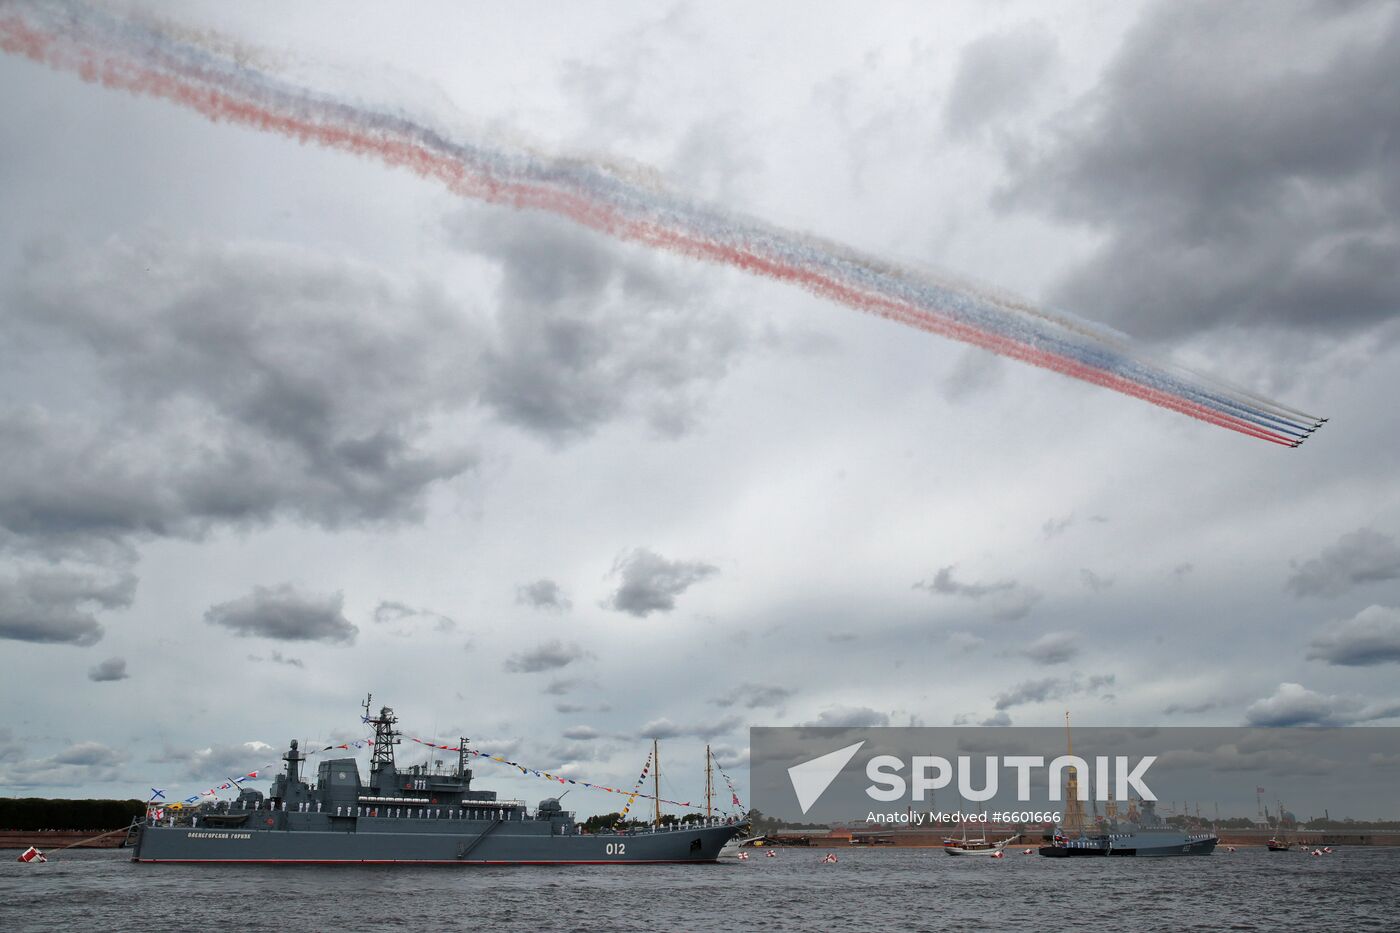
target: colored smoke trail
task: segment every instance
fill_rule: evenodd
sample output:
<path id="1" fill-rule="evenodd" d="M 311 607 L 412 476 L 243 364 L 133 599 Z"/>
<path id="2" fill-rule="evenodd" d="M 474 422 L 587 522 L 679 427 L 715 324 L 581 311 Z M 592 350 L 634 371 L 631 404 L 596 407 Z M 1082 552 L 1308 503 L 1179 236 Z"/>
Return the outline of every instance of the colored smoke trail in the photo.
<path id="1" fill-rule="evenodd" d="M 123 19 L 62 0 L 35 4 L 0 3 L 0 48 L 111 88 L 173 101 L 216 121 L 227 121 L 375 159 L 436 180 L 463 197 L 516 208 L 546 211 L 611 236 L 787 282 L 840 304 L 1114 390 L 1215 425 L 1279 445 L 1297 447 L 1325 421 L 1138 351 L 1127 337 L 1108 328 L 886 262 L 839 245 L 701 204 L 640 182 L 609 166 L 452 137 L 426 123 L 370 109 L 285 81 L 149 23 Z"/>

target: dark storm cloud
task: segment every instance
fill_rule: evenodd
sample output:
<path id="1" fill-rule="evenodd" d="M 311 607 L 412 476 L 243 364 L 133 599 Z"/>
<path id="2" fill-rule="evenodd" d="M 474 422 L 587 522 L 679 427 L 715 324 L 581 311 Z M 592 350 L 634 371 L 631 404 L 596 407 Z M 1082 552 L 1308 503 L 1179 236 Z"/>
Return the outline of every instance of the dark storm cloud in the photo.
<path id="1" fill-rule="evenodd" d="M 126 659 L 119 657 L 114 657 L 105 660 L 89 669 L 88 679 L 95 682 L 107 682 L 123 680 L 129 677 L 126 667 Z"/>
<path id="2" fill-rule="evenodd" d="M 85 374 L 91 396 L 108 407 L 0 409 L 0 444 L 15 454 L 0 461 L 0 525 L 19 536 L 199 535 L 215 523 L 261 521 L 288 514 L 326 526 L 418 518 L 427 486 L 469 470 L 476 458 L 459 447 L 426 442 L 427 414 L 468 403 L 472 393 L 463 349 L 476 343 L 466 318 L 429 289 L 404 287 L 376 270 L 292 247 L 114 241 L 93 251 L 43 249 L 32 255 L 0 307 L 5 325 L 19 330 L 31 353 L 49 354 Z"/>
<path id="3" fill-rule="evenodd" d="M 566 644 L 558 640 L 549 640 L 533 649 L 511 655 L 504 663 L 503 668 L 506 672 L 527 673 L 535 673 L 562 668 L 578 661 L 594 656 L 576 643 Z"/>
<path id="4" fill-rule="evenodd" d="M 686 737 L 692 737 L 707 740 L 730 733 L 741 725 L 739 716 L 727 716 L 714 723 L 677 724 L 666 718 L 655 719 L 645 724 L 638 733 L 640 738 L 668 739 Z"/>
<path id="5" fill-rule="evenodd" d="M 1017 113 L 1029 103 L 1046 73 L 1056 61 L 1058 50 L 1055 37 L 1043 26 L 1031 22 L 1007 31 L 982 37 L 970 43 L 962 50 L 943 112 L 944 126 L 952 137 L 968 135 L 1001 118 Z"/>
<path id="6" fill-rule="evenodd" d="M 1098 87 L 1056 118 L 1048 145 L 1028 159 L 1013 154 L 1006 203 L 1040 208 L 1060 219 L 1088 225 L 1105 240 L 1098 252 L 1065 280 L 1054 297 L 1063 305 L 1145 337 L 1169 337 L 1234 324 L 1306 328 L 1338 334 L 1393 319 L 1400 301 L 1400 164 L 1395 141 L 1400 130 L 1400 97 L 1387 90 L 1400 85 L 1400 7 L 1386 3 L 1206 3 L 1158 2 L 1132 30 Z"/>
<path id="7" fill-rule="evenodd" d="M 287 641 L 353 642 L 359 630 L 346 619 L 343 612 L 343 593 L 325 594 L 304 593 L 287 584 L 270 587 L 257 586 L 249 595 L 211 607 L 204 615 L 207 624 L 224 627 L 243 637 L 261 637 Z"/>
<path id="8" fill-rule="evenodd" d="M 135 594 L 136 578 L 125 574 L 115 578 L 110 575 L 61 570 L 30 570 L 0 582 L 0 638 L 41 643 L 61 643 L 83 646 L 92 645 L 101 639 L 104 630 L 93 614 L 93 610 L 125 608 L 131 604 Z"/>
<path id="9" fill-rule="evenodd" d="M 516 603 L 536 608 L 561 611 L 571 608 L 572 604 L 555 581 L 545 578 L 533 582 L 516 586 Z"/>
<path id="10" fill-rule="evenodd" d="M 1392 537 L 1368 528 L 1363 528 L 1344 535 L 1333 545 L 1324 549 L 1318 557 L 1296 566 L 1286 585 L 1297 596 L 1337 596 L 1358 585 L 1400 579 L 1400 547 Z"/>
<path id="11" fill-rule="evenodd" d="M 954 564 L 939 569 L 932 579 L 915 582 L 913 588 L 926 590 L 934 594 L 955 596 L 975 600 L 987 600 L 994 617 L 1003 621 L 1011 621 L 1025 617 L 1040 599 L 1040 593 L 1035 589 L 1012 580 L 987 583 L 977 582 L 969 583 L 956 580 L 953 576 Z"/>
<path id="12" fill-rule="evenodd" d="M 1337 726 L 1362 723 L 1400 716 L 1400 702 L 1367 703 L 1356 697 L 1325 695 L 1307 689 L 1297 683 L 1281 683 L 1273 695 L 1256 701 L 1245 709 L 1247 724 L 1255 726 L 1281 727 L 1302 725 Z"/>
<path id="13" fill-rule="evenodd" d="M 1323 660 L 1333 665 L 1350 666 L 1363 666 L 1400 662 L 1400 610 L 1382 606 L 1372 606 L 1362 610 L 1351 619 L 1333 622 L 1312 641 L 1307 658 Z"/>
<path id="14" fill-rule="evenodd" d="M 1024 681 L 995 697 L 995 710 L 1002 711 L 1021 705 L 1059 699 L 1074 695 L 1095 693 L 1116 683 L 1116 675 L 1094 675 L 1083 681 L 1076 675 L 1070 678 L 1049 677 Z"/>
<path id="15" fill-rule="evenodd" d="M 674 610 L 676 598 L 692 586 L 718 573 L 717 567 L 698 561 L 669 560 L 646 548 L 638 548 L 618 558 L 612 569 L 612 575 L 620 576 L 620 585 L 605 603 L 605 607 L 643 618 L 653 612 L 668 612 Z"/>
<path id="16" fill-rule="evenodd" d="M 674 260 L 618 243 L 557 219 L 525 213 L 469 211 L 457 216 L 452 231 L 462 246 L 498 264 L 501 276 L 495 325 L 481 363 L 482 399 L 504 421 L 559 441 L 587 435 L 606 422 L 628 414 L 640 415 L 660 434 L 672 436 L 684 433 L 697 418 L 707 388 L 724 373 L 750 342 L 738 315 L 713 307 L 690 270 L 678 270 Z"/>
<path id="17" fill-rule="evenodd" d="M 787 699 L 796 694 L 795 690 L 775 685 L 767 684 L 744 683 L 733 689 L 728 695 L 710 700 L 713 704 L 725 709 L 737 705 L 750 709 L 765 707 L 781 707 Z"/>

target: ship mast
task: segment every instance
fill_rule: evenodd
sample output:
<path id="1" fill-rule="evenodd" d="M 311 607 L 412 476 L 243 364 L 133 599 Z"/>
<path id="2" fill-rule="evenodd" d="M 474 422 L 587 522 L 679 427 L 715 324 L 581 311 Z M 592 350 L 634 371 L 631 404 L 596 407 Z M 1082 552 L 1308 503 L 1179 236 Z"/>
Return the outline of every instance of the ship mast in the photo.
<path id="1" fill-rule="evenodd" d="M 655 825 L 659 828 L 661 819 L 661 809 L 659 785 L 659 776 L 660 772 L 659 759 L 659 747 L 658 740 L 654 738 L 653 743 L 653 755 L 654 769 L 653 773 L 654 785 Z"/>
<path id="2" fill-rule="evenodd" d="M 708 821 L 712 816 L 713 783 L 712 770 L 712 753 L 709 745 L 707 743 L 706 750 L 706 817 Z"/>
<path id="3" fill-rule="evenodd" d="M 391 775 L 390 780 L 397 780 L 393 776 L 396 771 L 393 747 L 399 743 L 399 732 L 393 728 L 397 721 L 392 709 L 386 706 L 382 707 L 376 716 L 371 717 L 370 710 L 372 694 L 368 694 L 363 705 L 364 712 L 363 721 L 375 728 L 371 761 L 371 782 L 374 786 L 379 787 L 378 775 L 385 770 Z"/>

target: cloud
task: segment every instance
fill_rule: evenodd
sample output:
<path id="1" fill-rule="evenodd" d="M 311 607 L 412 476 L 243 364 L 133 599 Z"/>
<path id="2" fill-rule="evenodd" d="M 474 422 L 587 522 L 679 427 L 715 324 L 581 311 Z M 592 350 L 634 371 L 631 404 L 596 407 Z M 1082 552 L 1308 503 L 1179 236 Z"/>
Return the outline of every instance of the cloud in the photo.
<path id="1" fill-rule="evenodd" d="M 833 727 L 856 728 L 883 726 L 889 725 L 890 719 L 889 715 L 867 707 L 854 707 L 837 705 L 820 712 L 815 720 L 803 723 L 804 726 L 817 727 Z"/>
<path id="2" fill-rule="evenodd" d="M 1361 723 L 1400 716 L 1400 703 L 1367 704 L 1359 698 L 1321 694 L 1307 689 L 1296 683 L 1281 683 L 1273 695 L 1256 701 L 1246 708 L 1245 716 L 1249 726 L 1280 727 L 1305 725 L 1336 726 Z"/>
<path id="3" fill-rule="evenodd" d="M 1173 715 L 1181 713 L 1190 714 L 1199 714 L 1216 708 L 1220 705 L 1217 701 L 1208 700 L 1190 704 L 1183 704 L 1173 703 L 1162 709 L 1163 715 Z"/>
<path id="4" fill-rule="evenodd" d="M 1351 619 L 1334 621 L 1312 641 L 1307 657 L 1342 666 L 1363 666 L 1400 662 L 1400 609 L 1373 605 L 1360 611 Z"/>
<path id="5" fill-rule="evenodd" d="M 1006 367 L 1004 358 L 979 348 L 969 348 L 960 353 L 951 369 L 942 381 L 943 396 L 952 402 L 960 402 L 1000 386 L 1005 380 Z"/>
<path id="6" fill-rule="evenodd" d="M 9 733 L 0 731 L 0 755 L 0 786 L 29 787 L 60 786 L 76 786 L 122 780 L 124 776 L 119 771 L 129 758 L 123 750 L 110 748 L 95 741 L 78 742 L 47 758 L 33 759 L 22 759 L 22 749 L 17 745 L 7 745 Z"/>
<path id="7" fill-rule="evenodd" d="M 497 264 L 500 275 L 498 307 L 480 364 L 481 400 L 503 421 L 558 441 L 587 436 L 604 423 L 631 414 L 639 415 L 658 433 L 671 437 L 686 433 L 698 418 L 708 387 L 722 376 L 751 343 L 741 317 L 715 305 L 695 274 L 673 259 L 610 240 L 559 219 L 536 214 L 472 209 L 456 215 L 448 231 L 458 244 Z"/>
<path id="8" fill-rule="evenodd" d="M 532 650 L 512 654 L 504 663 L 503 668 L 507 672 L 526 673 L 535 673 L 562 668 L 581 660 L 593 657 L 592 653 L 585 650 L 576 643 L 564 643 L 557 639 L 544 642 Z M 553 683 L 545 692 L 552 692 Z"/>
<path id="9" fill-rule="evenodd" d="M 1052 518 L 1045 521 L 1042 526 L 1042 534 L 1046 541 L 1062 534 L 1073 524 L 1075 520 L 1073 514 L 1062 518 Z"/>
<path id="10" fill-rule="evenodd" d="M 795 690 L 769 684 L 744 683 L 733 689 L 729 695 L 711 700 L 712 703 L 723 708 L 727 708 L 737 705 L 750 709 L 765 707 L 781 707 L 787 699 L 795 694 Z"/>
<path id="11" fill-rule="evenodd" d="M 546 578 L 516 587 L 516 602 L 534 608 L 561 611 L 571 608 L 572 604 L 555 581 Z"/>
<path id="12" fill-rule="evenodd" d="M 397 601 L 381 601 L 376 607 L 372 616 L 377 625 L 391 626 L 390 631 L 401 636 L 410 636 L 419 632 L 423 623 L 429 623 L 435 631 L 443 633 L 452 632 L 456 627 L 456 623 L 452 618 L 431 610 L 413 607 Z"/>
<path id="13" fill-rule="evenodd" d="M 1077 674 L 1070 678 L 1049 677 L 1024 681 L 995 697 L 995 709 L 1000 711 L 1023 705 L 1059 699 L 1075 695 L 1095 693 L 1116 683 L 1116 675 L 1093 675 L 1083 681 Z"/>
<path id="14" fill-rule="evenodd" d="M 542 691 L 547 695 L 561 696 L 566 695 L 580 688 L 596 686 L 596 682 L 590 678 L 582 677 L 575 677 L 571 678 L 557 678 L 553 680 Z"/>
<path id="15" fill-rule="evenodd" d="M 696 723 L 679 725 L 664 717 L 653 720 L 645 724 L 638 733 L 640 738 L 670 739 L 684 737 L 693 737 L 707 740 L 730 733 L 741 725 L 741 718 L 735 715 L 725 717 L 714 723 Z"/>
<path id="16" fill-rule="evenodd" d="M 430 413 L 471 404 L 471 365 L 464 365 L 463 348 L 476 345 L 470 321 L 431 289 L 398 281 L 371 267 L 284 244 L 234 244 L 117 238 L 94 250 L 47 248 L 36 251 L 0 310 L 0 321 L 84 374 L 94 403 L 82 409 L 0 408 L 0 445 L 13 454 L 0 461 L 0 526 L 34 538 L 77 535 L 198 537 L 215 524 L 246 524 L 288 515 L 327 527 L 418 519 L 428 487 L 472 468 L 477 457 L 456 444 L 429 441 Z"/>
<path id="17" fill-rule="evenodd" d="M 34 570 L 0 581 L 0 638 L 31 642 L 89 646 L 100 640 L 104 630 L 93 614 L 96 609 L 116 609 L 130 606 L 135 595 L 136 578 L 128 574 L 113 575 L 63 570 Z"/>
<path id="18" fill-rule="evenodd" d="M 950 136 L 967 136 L 1004 117 L 1016 114 L 1027 106 L 1044 83 L 1044 77 L 1059 57 L 1056 38 L 1040 23 L 1026 23 L 1002 32 L 984 36 L 971 42 L 962 49 L 943 111 L 943 123 Z"/>
<path id="19" fill-rule="evenodd" d="M 959 631 L 950 634 L 947 640 L 947 646 L 949 651 L 961 654 L 968 654 L 975 650 L 985 643 L 985 639 L 971 633 Z"/>
<path id="20" fill-rule="evenodd" d="M 256 586 L 249 595 L 211 607 L 204 615 L 207 624 L 224 627 L 243 637 L 261 637 L 287 641 L 353 642 L 359 630 L 343 614 L 343 593 L 313 594 L 300 592 L 288 583 L 272 587 Z"/>
<path id="21" fill-rule="evenodd" d="M 183 767 L 183 778 L 201 780 L 238 776 L 265 765 L 270 754 L 274 752 L 274 747 L 257 739 L 245 742 L 217 744 L 190 750 L 175 750 L 167 749 L 153 761 L 159 764 L 177 764 Z"/>
<path id="22" fill-rule="evenodd" d="M 1081 568 L 1080 573 L 1080 578 L 1085 587 L 1096 593 L 1099 593 L 1112 587 L 1114 582 L 1112 578 L 1104 577 L 1087 568 Z"/>
<path id="23" fill-rule="evenodd" d="M 1004 621 L 1012 621 L 1025 617 L 1040 599 L 1040 593 L 1033 588 L 1014 581 L 1000 581 L 989 583 L 969 583 L 957 581 L 953 577 L 954 564 L 940 568 L 932 579 L 916 582 L 912 588 L 923 589 L 935 594 L 956 596 L 977 601 L 988 600 L 994 618 Z"/>
<path id="24" fill-rule="evenodd" d="M 1003 710 L 1002 710 L 983 720 L 979 723 L 983 727 L 1008 727 L 1012 725 L 1011 717 Z"/>
<path id="25" fill-rule="evenodd" d="M 643 618 L 653 612 L 668 612 L 674 610 L 676 598 L 692 586 L 718 573 L 718 569 L 711 565 L 696 561 L 671 561 L 645 548 L 638 548 L 619 557 L 612 568 L 612 575 L 621 577 L 620 585 L 604 604 L 608 608 Z"/>
<path id="26" fill-rule="evenodd" d="M 1337 596 L 1358 585 L 1400 579 L 1400 545 L 1391 537 L 1367 527 L 1341 536 L 1336 544 L 1323 549 L 1319 556 L 1296 566 L 1286 585 L 1296 596 Z"/>
<path id="27" fill-rule="evenodd" d="M 1050 632 L 1044 634 L 1017 652 L 1022 655 L 1038 663 L 1047 665 L 1064 663 L 1079 655 L 1078 636 L 1070 632 Z"/>
<path id="28" fill-rule="evenodd" d="M 1189 562 L 1182 562 L 1173 567 L 1172 573 L 1175 579 L 1179 581 L 1183 580 L 1186 576 L 1193 572 L 1195 568 L 1193 563 Z"/>
<path id="29" fill-rule="evenodd" d="M 1143 337 L 1170 337 L 1232 325 L 1306 329 L 1333 337 L 1389 320 L 1400 303 L 1400 166 L 1392 149 L 1400 118 L 1391 99 L 1375 90 L 1400 85 L 1400 10 L 1389 4 L 1295 4 L 1264 18 L 1254 5 L 1158 2 L 1135 25 L 1099 84 L 1065 112 L 1056 113 L 1045 143 L 1027 158 L 1019 149 L 1007 159 L 1014 176 L 1002 203 L 1034 207 L 1062 220 L 1089 226 L 1104 244 L 1054 291 L 1055 302 Z"/>
<path id="30" fill-rule="evenodd" d="M 105 660 L 91 668 L 88 673 L 88 679 L 95 682 L 107 682 L 123 680 L 128 678 L 125 659 L 120 657 L 114 657 Z"/>
<path id="31" fill-rule="evenodd" d="M 562 738 L 578 741 L 591 741 L 597 739 L 601 734 L 595 729 L 586 725 L 578 725 L 564 730 L 562 734 Z"/>
<path id="32" fill-rule="evenodd" d="M 281 655 L 281 652 L 275 650 L 270 652 L 268 657 L 265 659 L 261 656 L 251 654 L 247 656 L 249 661 L 260 662 L 267 661 L 273 663 L 300 668 L 305 668 L 304 662 L 299 658 Z"/>

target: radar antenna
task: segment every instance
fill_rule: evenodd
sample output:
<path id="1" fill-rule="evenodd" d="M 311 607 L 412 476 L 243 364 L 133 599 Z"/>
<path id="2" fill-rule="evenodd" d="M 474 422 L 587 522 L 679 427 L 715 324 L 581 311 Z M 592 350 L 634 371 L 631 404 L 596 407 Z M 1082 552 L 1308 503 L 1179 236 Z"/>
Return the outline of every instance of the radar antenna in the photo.
<path id="1" fill-rule="evenodd" d="M 386 767 L 392 773 L 395 769 L 394 746 L 398 744 L 401 733 L 393 728 L 398 720 L 391 708 L 383 706 L 375 716 L 370 714 L 372 694 L 368 694 L 362 708 L 366 711 L 362 717 L 363 722 L 374 727 L 375 732 L 371 760 L 371 774 L 376 774 Z"/>

